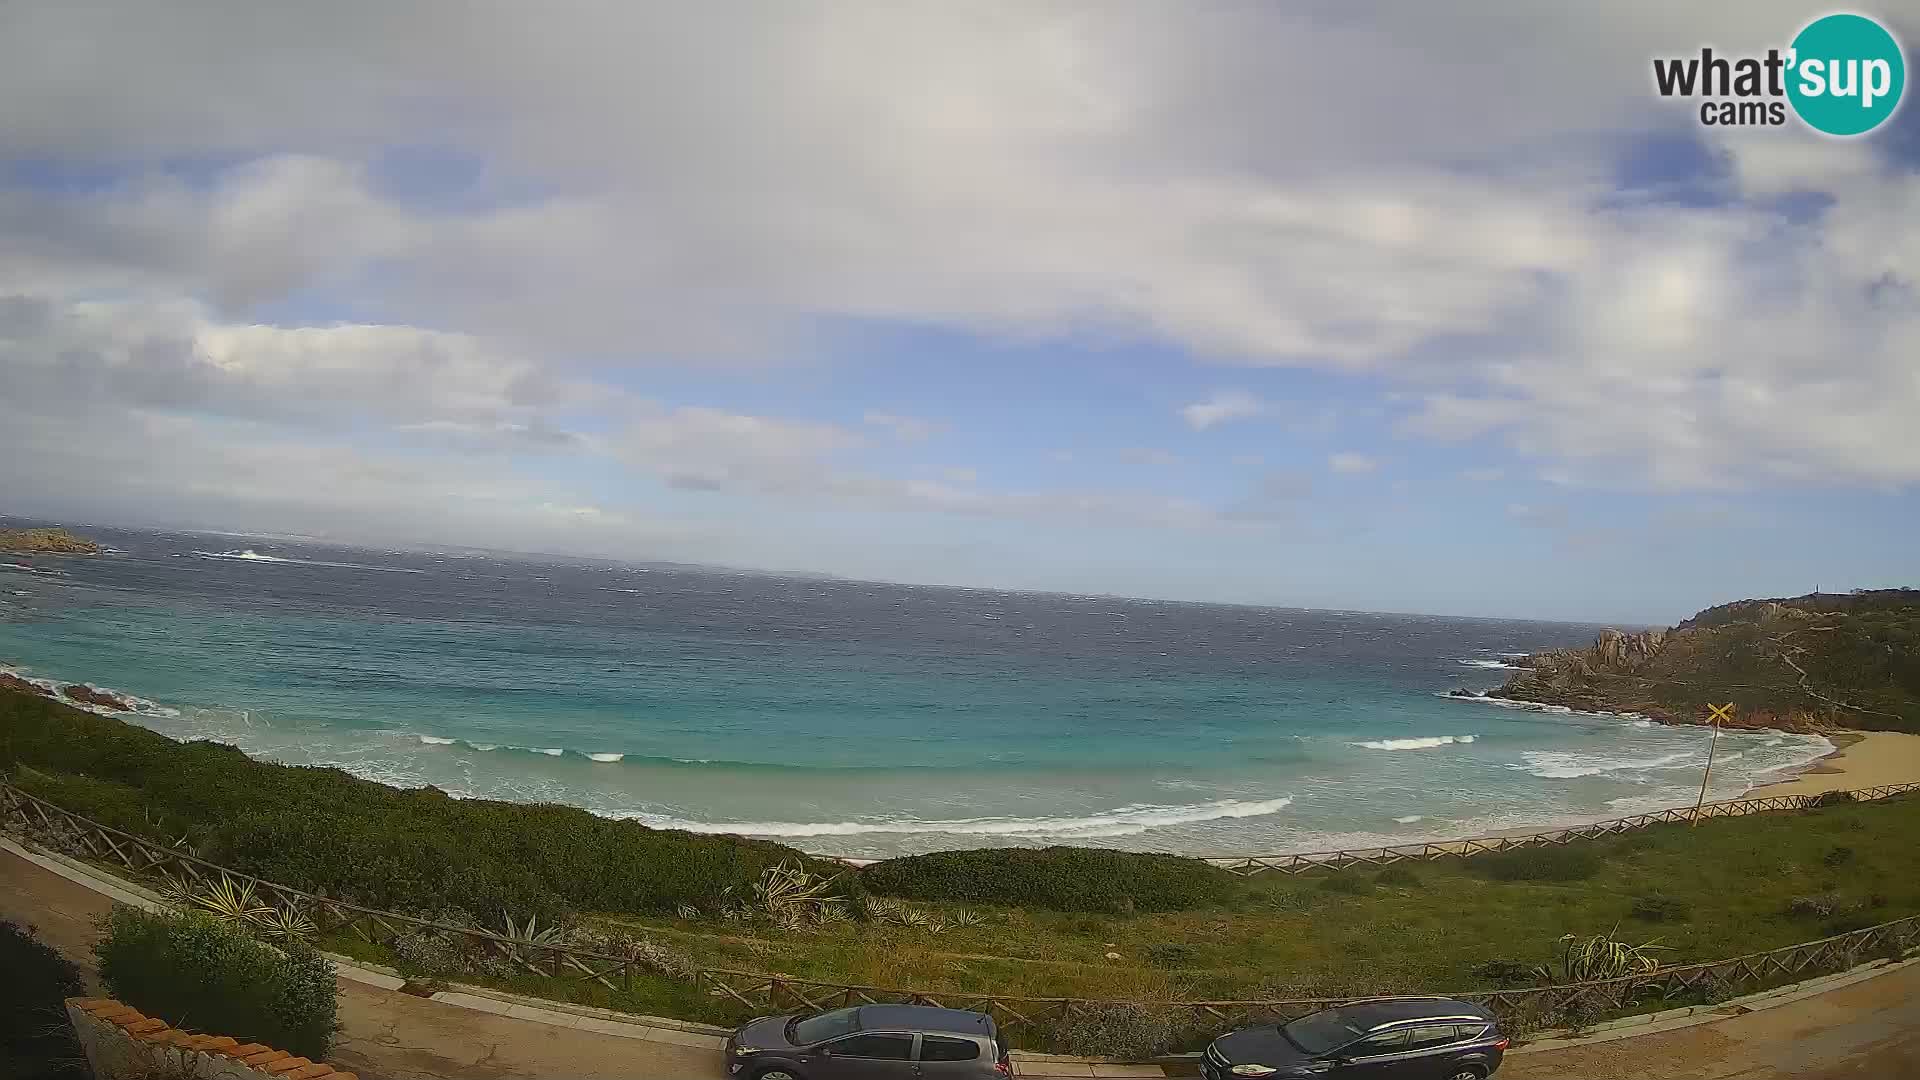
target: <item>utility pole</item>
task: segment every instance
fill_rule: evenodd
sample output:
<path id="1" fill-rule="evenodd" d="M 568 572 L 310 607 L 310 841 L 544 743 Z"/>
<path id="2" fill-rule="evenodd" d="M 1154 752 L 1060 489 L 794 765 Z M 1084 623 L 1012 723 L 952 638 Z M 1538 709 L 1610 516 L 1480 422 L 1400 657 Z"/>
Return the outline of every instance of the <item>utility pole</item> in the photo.
<path id="1" fill-rule="evenodd" d="M 1690 825 L 1697 826 L 1710 778 L 1712 766 L 1717 748 L 1717 741 L 1721 721 L 1731 721 L 1734 702 L 1723 705 L 1709 705 L 1709 724 L 1712 730 L 1708 759 L 1705 766 L 1701 787 L 1692 819 Z"/>

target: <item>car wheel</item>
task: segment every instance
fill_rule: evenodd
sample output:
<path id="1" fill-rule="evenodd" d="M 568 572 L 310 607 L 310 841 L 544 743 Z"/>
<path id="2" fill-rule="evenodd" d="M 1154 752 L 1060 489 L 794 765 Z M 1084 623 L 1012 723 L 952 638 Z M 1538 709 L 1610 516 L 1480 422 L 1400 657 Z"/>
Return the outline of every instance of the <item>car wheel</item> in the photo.
<path id="1" fill-rule="evenodd" d="M 1473 1067 L 1462 1067 L 1450 1075 L 1449 1080 L 1486 1080 L 1486 1074 L 1480 1069 Z"/>
<path id="2" fill-rule="evenodd" d="M 782 1067 L 773 1067 L 757 1073 L 753 1074 L 753 1080 L 802 1080 L 798 1075 Z"/>

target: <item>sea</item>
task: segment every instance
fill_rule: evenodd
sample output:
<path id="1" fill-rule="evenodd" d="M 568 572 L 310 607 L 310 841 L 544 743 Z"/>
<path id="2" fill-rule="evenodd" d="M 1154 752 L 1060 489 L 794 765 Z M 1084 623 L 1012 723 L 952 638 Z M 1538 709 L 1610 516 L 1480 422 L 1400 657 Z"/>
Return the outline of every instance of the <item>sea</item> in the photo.
<path id="1" fill-rule="evenodd" d="M 1694 802 L 1711 732 L 1633 717 L 1444 697 L 1448 690 L 1497 688 L 1518 655 L 1590 642 L 1599 625 L 1214 604 L 899 584 L 694 567 L 481 552 L 360 549 L 300 539 L 85 528 L 111 551 L 91 559 L 0 555 L 0 666 L 45 683 L 83 682 L 133 696 L 137 709 L 122 718 L 177 739 L 217 739 L 265 760 L 337 767 L 390 785 L 433 785 L 457 796 L 560 803 L 657 827 L 769 837 L 814 852 L 866 859 L 955 848 L 1068 844 L 1205 855 L 1286 853 L 1442 839 L 1597 820 Z M 1708 796 L 1726 799 L 1808 765 L 1833 748 L 1819 737 L 1766 731 L 1722 734 Z"/>

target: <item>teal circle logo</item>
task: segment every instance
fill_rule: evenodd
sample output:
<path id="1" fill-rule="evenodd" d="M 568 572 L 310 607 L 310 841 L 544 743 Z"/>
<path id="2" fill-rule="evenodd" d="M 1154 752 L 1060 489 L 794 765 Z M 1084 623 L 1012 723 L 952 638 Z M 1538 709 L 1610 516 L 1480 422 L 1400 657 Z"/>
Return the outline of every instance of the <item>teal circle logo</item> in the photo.
<path id="1" fill-rule="evenodd" d="M 1787 92 L 1791 105 L 1803 121 L 1820 132 L 1837 136 L 1856 136 L 1872 130 L 1891 116 L 1902 98 L 1905 79 L 1904 53 L 1890 32 L 1873 20 L 1853 13 L 1825 15 L 1804 27 L 1792 41 Z"/>

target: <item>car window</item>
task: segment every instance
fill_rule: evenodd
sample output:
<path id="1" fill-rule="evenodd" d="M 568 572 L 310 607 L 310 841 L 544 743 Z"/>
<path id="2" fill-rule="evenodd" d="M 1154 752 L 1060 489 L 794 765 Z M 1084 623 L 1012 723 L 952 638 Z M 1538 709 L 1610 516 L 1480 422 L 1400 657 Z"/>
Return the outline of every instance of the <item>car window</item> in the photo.
<path id="1" fill-rule="evenodd" d="M 1484 1036 L 1489 1026 L 1485 1024 L 1468 1024 L 1457 1027 L 1458 1037 L 1462 1040 L 1475 1040 Z"/>
<path id="2" fill-rule="evenodd" d="M 903 1061 L 911 1059 L 913 1036 L 909 1034 L 891 1033 L 871 1033 L 851 1036 L 831 1043 L 828 1049 L 831 1056 Z"/>
<path id="3" fill-rule="evenodd" d="M 1345 1014 L 1339 1010 L 1331 1010 L 1299 1018 L 1282 1027 L 1283 1035 L 1308 1054 L 1324 1053 L 1349 1042 L 1363 1033 L 1364 1029 L 1359 1027 Z"/>
<path id="4" fill-rule="evenodd" d="M 1458 1041 L 1460 1028 L 1455 1024 L 1417 1026 L 1409 1029 L 1406 1050 L 1427 1049 L 1446 1045 Z"/>
<path id="5" fill-rule="evenodd" d="M 1401 1052 L 1406 1049 L 1408 1031 L 1404 1030 L 1386 1032 L 1370 1036 L 1353 1045 L 1342 1052 L 1342 1056 L 1360 1057 Z"/>
<path id="6" fill-rule="evenodd" d="M 979 1057 L 979 1045 L 970 1040 L 960 1039 L 933 1035 L 922 1035 L 921 1061 L 959 1061 L 972 1060 Z"/>
<path id="7" fill-rule="evenodd" d="M 857 1009 L 848 1008 L 832 1011 L 798 1021 L 794 1026 L 792 1040 L 799 1045 L 808 1045 L 847 1034 L 855 1030 Z"/>

